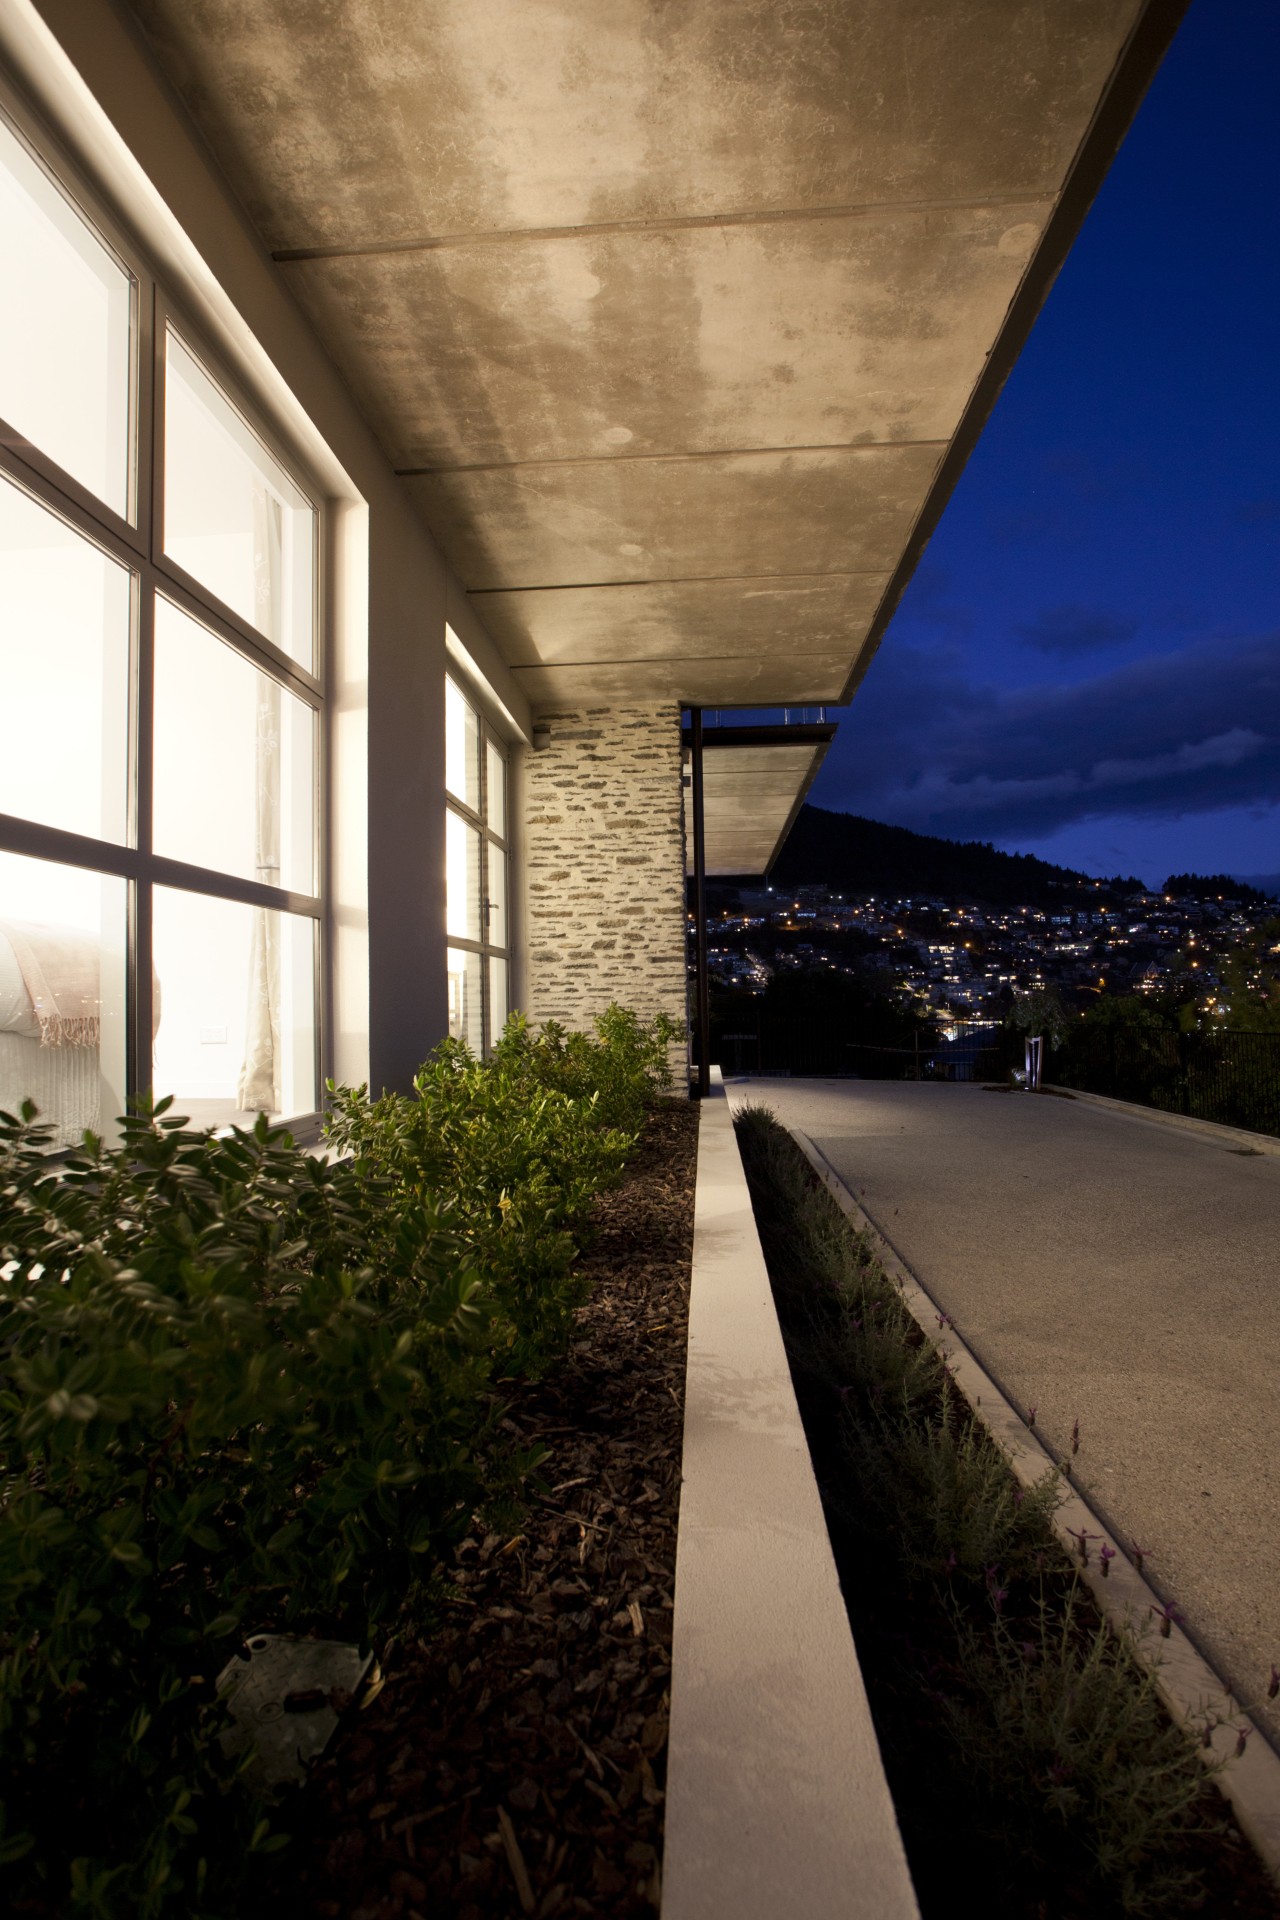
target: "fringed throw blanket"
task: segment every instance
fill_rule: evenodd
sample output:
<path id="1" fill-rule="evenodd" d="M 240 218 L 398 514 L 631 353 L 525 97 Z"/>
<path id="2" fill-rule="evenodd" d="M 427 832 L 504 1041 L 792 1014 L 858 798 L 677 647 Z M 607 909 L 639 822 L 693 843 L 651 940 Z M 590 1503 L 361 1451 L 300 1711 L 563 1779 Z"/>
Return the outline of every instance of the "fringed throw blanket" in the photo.
<path id="1" fill-rule="evenodd" d="M 99 944 L 96 937 L 77 929 L 8 920 L 0 921 L 0 929 L 9 941 L 38 1022 L 40 1045 L 48 1047 L 99 1047 L 101 1026 L 100 1009 Z"/>

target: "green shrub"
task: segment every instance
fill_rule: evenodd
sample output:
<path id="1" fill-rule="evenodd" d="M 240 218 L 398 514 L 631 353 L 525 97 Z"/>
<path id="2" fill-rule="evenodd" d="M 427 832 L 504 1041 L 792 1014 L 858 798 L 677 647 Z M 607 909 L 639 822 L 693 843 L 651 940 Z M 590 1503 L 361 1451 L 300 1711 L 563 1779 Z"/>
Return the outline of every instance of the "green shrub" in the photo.
<path id="1" fill-rule="evenodd" d="M 1205 1773 L 1190 1752 L 1186 1734 L 1171 1723 L 1160 1699 L 1154 1670 L 1141 1667 L 1120 1639 L 1095 1618 L 1077 1583 L 1050 1607 L 1041 1598 L 1033 1624 L 1014 1627 L 997 1615 L 986 1632 L 960 1627 L 958 1685 L 942 1703 L 943 1719 L 965 1765 L 986 1781 L 998 1813 L 990 1837 L 1002 1849 L 1035 1852 L 1036 1821 L 1046 1822 L 1049 1835 L 1080 1847 L 1092 1860 L 1099 1882 L 1113 1890 L 1124 1915 L 1159 1916 L 1202 1908 L 1203 1884 L 1171 1849 L 1189 1832 L 1202 1831 Z"/>
<path id="2" fill-rule="evenodd" d="M 155 1913 L 201 1878 L 218 1775 L 212 1680 L 248 1631 L 323 1620 L 362 1640 L 434 1566 L 485 1494 L 479 1449 L 491 1412 L 483 1287 L 428 1202 L 388 1210 L 377 1184 L 308 1156 L 266 1125 L 225 1139 L 187 1132 L 162 1112 L 129 1119 L 118 1151 L 90 1147 L 59 1172 L 43 1156 L 38 1128 L 0 1118 L 0 1248 L 8 1265 L 0 1303 L 0 1452 L 6 1471 L 0 1514 L 0 1773 L 12 1851 L 27 1832 L 38 1876 L 64 1853 L 70 1813 L 84 1911 Z"/>
<path id="3" fill-rule="evenodd" d="M 512 1015 L 493 1053 L 502 1071 L 573 1098 L 594 1100 L 601 1125 L 635 1133 L 654 1096 L 671 1088 L 670 1047 L 681 1032 L 667 1016 L 659 1014 L 647 1028 L 634 1013 L 613 1003 L 595 1020 L 596 1036 L 566 1030 L 556 1022 L 547 1022 L 536 1035 L 522 1015 Z"/>
<path id="4" fill-rule="evenodd" d="M 163 1104 L 125 1120 L 118 1148 L 95 1140 L 56 1166 L 32 1109 L 0 1120 L 0 1894 L 27 1912 L 147 1920 L 184 1912 L 231 1920 L 251 1855 L 276 1845 L 266 1814 L 222 1751 L 215 1677 L 253 1631 L 322 1631 L 365 1643 L 409 1601 L 420 1622 L 446 1554 L 477 1512 L 505 1509 L 535 1460 L 498 1441 L 499 1379 L 546 1362 L 565 1344 L 583 1288 L 573 1262 L 596 1193 L 616 1179 L 664 1071 L 667 1030 L 611 1008 L 592 1039 L 512 1023 L 496 1058 L 482 1063 L 448 1042 L 422 1068 L 409 1099 L 336 1089 L 331 1136 L 349 1155 L 329 1164 L 265 1123 L 221 1137 L 189 1131 Z"/>
<path id="5" fill-rule="evenodd" d="M 370 1102 L 366 1089 L 333 1089 L 329 1137 L 354 1158 L 359 1172 L 406 1196 L 448 1192 L 452 1198 L 454 1224 L 496 1310 L 506 1323 L 504 1371 L 512 1374 L 540 1368 L 564 1348 L 583 1292 L 574 1264 L 595 1195 L 616 1181 L 641 1129 L 646 1105 L 670 1082 L 665 1052 L 672 1025 L 661 1016 L 646 1030 L 631 1013 L 612 1005 L 596 1022 L 598 1038 L 567 1032 L 550 1022 L 536 1035 L 521 1015 L 513 1015 L 489 1060 L 477 1060 L 463 1043 L 446 1041 L 416 1075 L 412 1096 L 388 1095 Z"/>

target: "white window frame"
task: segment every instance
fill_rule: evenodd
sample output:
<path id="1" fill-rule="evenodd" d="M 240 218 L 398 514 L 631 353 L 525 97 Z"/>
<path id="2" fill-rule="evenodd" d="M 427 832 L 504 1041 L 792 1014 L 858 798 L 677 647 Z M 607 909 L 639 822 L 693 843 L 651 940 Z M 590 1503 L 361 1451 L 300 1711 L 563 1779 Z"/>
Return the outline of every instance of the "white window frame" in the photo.
<path id="1" fill-rule="evenodd" d="M 132 581 L 129 685 L 128 806 L 124 845 L 0 813 L 0 850 L 118 878 L 127 884 L 127 1090 L 130 1096 L 152 1093 L 152 934 L 154 889 L 161 886 L 306 917 L 316 922 L 314 998 L 315 1085 L 319 1104 L 326 1079 L 329 963 L 325 935 L 325 809 L 327 753 L 325 694 L 328 619 L 323 595 L 329 522 L 321 487 L 276 429 L 261 400 L 249 391 L 166 287 L 128 231 L 13 89 L 0 80 L 0 117 L 133 281 L 130 402 L 130 518 L 122 518 L 0 417 L 0 473 L 129 571 Z M 160 593 L 315 713 L 313 893 L 300 893 L 196 866 L 152 851 L 152 747 L 155 605 Z M 165 341 L 170 326 L 314 509 L 317 517 L 313 556 L 313 662 L 310 671 L 257 631 L 163 553 Z M 304 1132 L 318 1117 L 312 1113 L 280 1117 Z"/>

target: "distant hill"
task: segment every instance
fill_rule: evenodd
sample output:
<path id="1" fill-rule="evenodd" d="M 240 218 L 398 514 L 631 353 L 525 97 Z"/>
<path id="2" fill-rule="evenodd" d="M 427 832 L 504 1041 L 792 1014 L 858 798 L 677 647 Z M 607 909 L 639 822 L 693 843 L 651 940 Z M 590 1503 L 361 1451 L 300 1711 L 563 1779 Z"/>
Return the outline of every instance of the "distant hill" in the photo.
<path id="1" fill-rule="evenodd" d="M 1067 904 L 1064 895 L 1086 887 L 1094 900 L 1100 896 L 1091 877 L 1028 855 L 1004 854 L 987 843 L 953 841 L 879 823 L 862 817 L 804 805 L 770 876 L 781 885 L 824 884 L 839 891 L 929 896 L 999 906 Z M 1102 896 L 1121 895 L 1143 890 L 1139 879 L 1118 877 L 1103 883 Z"/>
<path id="2" fill-rule="evenodd" d="M 1162 892 L 1173 897 L 1191 898 L 1203 901 L 1213 901 L 1224 898 L 1234 898 L 1246 905 L 1262 906 L 1270 897 L 1270 892 L 1237 877 L 1221 873 L 1209 875 L 1181 873 L 1167 876 Z"/>
<path id="3" fill-rule="evenodd" d="M 1254 888 L 1269 900 L 1280 898 L 1280 872 L 1269 874 L 1235 875 L 1233 877 L 1237 882 Z"/>

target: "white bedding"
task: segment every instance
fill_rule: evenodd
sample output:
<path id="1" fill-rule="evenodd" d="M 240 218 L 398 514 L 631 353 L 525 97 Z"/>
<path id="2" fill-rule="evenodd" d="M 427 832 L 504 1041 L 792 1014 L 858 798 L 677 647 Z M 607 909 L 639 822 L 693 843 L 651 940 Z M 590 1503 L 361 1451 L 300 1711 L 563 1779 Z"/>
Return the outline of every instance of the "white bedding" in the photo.
<path id="1" fill-rule="evenodd" d="M 86 1128 L 98 1131 L 101 1125 L 102 1086 L 98 1049 L 83 1047 L 42 1048 L 38 1040 L 0 1030 L 0 1109 L 16 1114 L 23 1100 L 30 1098 L 39 1110 L 40 1120 L 54 1127 L 53 1144 L 58 1147 L 77 1146 Z"/>
<path id="2" fill-rule="evenodd" d="M 0 1110 L 16 1113 L 24 1098 L 33 1099 L 43 1120 L 54 1126 L 54 1144 L 59 1147 L 78 1145 L 85 1128 L 98 1130 L 100 1124 L 101 1084 L 99 1049 L 95 1046 L 41 1046 L 39 1025 L 9 939 L 0 930 Z"/>
<path id="3" fill-rule="evenodd" d="M 39 1027 L 11 943 L 0 928 L 0 1033 L 14 1033 L 26 1038 L 39 1039 Z"/>

